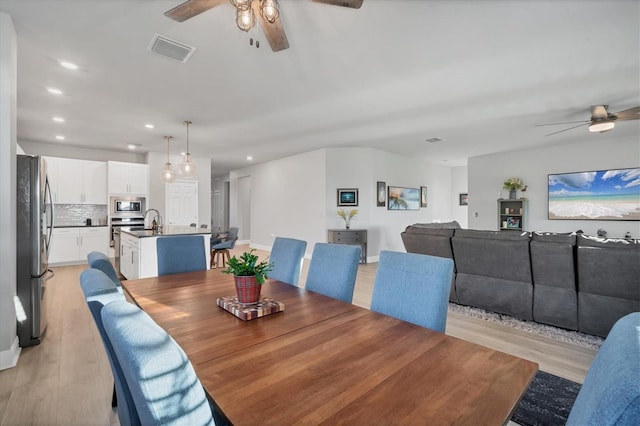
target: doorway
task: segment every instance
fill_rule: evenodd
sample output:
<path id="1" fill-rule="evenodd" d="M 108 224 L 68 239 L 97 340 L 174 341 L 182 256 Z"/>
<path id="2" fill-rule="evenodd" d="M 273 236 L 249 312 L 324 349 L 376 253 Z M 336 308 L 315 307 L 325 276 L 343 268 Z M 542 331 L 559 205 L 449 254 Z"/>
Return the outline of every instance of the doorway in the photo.
<path id="1" fill-rule="evenodd" d="M 165 210 L 166 214 L 165 225 L 171 225 L 188 226 L 193 223 L 198 223 L 198 181 L 176 181 L 170 184 L 165 184 Z"/>

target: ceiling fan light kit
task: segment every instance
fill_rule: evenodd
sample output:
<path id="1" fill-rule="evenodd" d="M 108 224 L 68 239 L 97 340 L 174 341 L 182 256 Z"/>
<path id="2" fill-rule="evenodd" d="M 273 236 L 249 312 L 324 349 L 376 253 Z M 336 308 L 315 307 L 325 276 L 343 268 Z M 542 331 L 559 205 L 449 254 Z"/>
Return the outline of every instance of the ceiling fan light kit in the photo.
<path id="1" fill-rule="evenodd" d="M 189 126 L 193 123 L 190 121 L 183 121 L 187 128 L 187 136 L 186 143 L 187 141 L 186 148 L 187 146 L 186 152 L 184 156 L 184 161 L 179 167 L 179 173 L 182 177 L 189 178 L 195 177 L 196 171 L 196 167 L 194 163 L 192 163 L 191 156 L 189 149 Z"/>
<path id="2" fill-rule="evenodd" d="M 593 122 L 593 123 L 589 125 L 589 131 L 592 132 L 602 132 L 610 130 L 614 128 L 616 124 L 612 121 L 603 121 L 601 122 Z"/>
<path id="3" fill-rule="evenodd" d="M 247 32 L 252 29 L 255 25 L 255 16 L 251 8 L 247 9 L 242 9 L 238 8 L 236 11 L 236 24 L 240 30 Z"/>
<path id="4" fill-rule="evenodd" d="M 172 136 L 165 136 L 167 143 L 167 161 L 164 165 L 163 169 L 161 173 L 162 181 L 165 183 L 171 183 L 175 180 L 176 172 L 172 169 L 172 165 L 170 161 L 169 154 L 169 147 Z"/>

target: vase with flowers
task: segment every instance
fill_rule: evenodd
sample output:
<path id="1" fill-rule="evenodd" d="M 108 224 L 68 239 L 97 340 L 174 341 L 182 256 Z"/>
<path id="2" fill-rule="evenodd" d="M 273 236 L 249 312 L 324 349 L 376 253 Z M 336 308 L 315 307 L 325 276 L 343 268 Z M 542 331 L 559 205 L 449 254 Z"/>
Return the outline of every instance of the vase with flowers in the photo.
<path id="1" fill-rule="evenodd" d="M 345 223 L 346 229 L 350 229 L 350 221 L 353 217 L 357 215 L 358 211 L 357 209 L 354 209 L 347 213 L 342 209 L 339 209 L 337 212 L 338 216 L 344 219 Z"/>
<path id="2" fill-rule="evenodd" d="M 524 186 L 522 179 L 518 177 L 512 177 L 503 182 L 503 189 L 509 189 L 509 199 L 517 199 L 517 190 L 522 189 Z"/>

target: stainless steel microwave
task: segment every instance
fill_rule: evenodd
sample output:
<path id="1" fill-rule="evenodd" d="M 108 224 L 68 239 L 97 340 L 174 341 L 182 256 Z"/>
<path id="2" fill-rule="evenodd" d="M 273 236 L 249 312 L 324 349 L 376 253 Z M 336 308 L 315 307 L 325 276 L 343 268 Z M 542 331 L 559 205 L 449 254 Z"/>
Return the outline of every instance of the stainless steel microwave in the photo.
<path id="1" fill-rule="evenodd" d="M 110 197 L 111 215 L 114 216 L 142 216 L 145 211 L 145 198 L 139 197 Z"/>

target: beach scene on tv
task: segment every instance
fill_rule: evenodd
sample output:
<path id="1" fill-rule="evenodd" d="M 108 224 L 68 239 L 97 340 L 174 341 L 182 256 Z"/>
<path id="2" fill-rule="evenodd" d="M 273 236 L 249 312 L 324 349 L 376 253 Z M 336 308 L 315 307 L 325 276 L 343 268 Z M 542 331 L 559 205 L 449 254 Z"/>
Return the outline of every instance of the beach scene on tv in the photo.
<path id="1" fill-rule="evenodd" d="M 549 205 L 548 219 L 608 220 L 640 220 L 640 167 L 630 169 L 621 169 L 559 174 L 549 175 L 548 189 Z"/>

